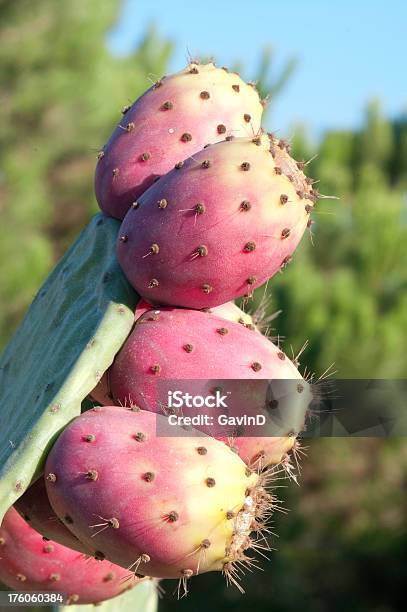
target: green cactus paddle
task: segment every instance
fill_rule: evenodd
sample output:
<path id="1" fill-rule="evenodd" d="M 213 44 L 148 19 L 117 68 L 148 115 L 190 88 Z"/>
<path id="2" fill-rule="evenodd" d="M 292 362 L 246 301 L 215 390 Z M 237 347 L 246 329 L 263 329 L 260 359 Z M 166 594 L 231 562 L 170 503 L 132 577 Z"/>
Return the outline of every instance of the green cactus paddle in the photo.
<path id="1" fill-rule="evenodd" d="M 38 472 L 54 439 L 70 420 L 80 413 L 82 401 L 95 386 L 102 374 L 110 365 L 131 329 L 138 297 L 123 275 L 116 259 L 116 240 L 120 223 L 99 213 L 92 220 L 52 272 L 35 298 L 18 330 L 0 359 L 0 523 L 5 512 L 24 491 Z"/>

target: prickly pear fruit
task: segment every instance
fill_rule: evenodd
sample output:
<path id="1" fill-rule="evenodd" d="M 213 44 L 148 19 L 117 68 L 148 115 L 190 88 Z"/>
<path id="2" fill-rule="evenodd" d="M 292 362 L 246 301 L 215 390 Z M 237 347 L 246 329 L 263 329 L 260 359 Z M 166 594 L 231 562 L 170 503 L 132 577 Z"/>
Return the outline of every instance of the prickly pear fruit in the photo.
<path id="1" fill-rule="evenodd" d="M 139 319 L 108 372 L 109 395 L 115 404 L 128 405 L 134 404 L 143 409 L 159 412 L 167 411 L 164 398 L 157 393 L 157 381 L 193 381 L 193 391 L 198 395 L 207 396 L 214 385 L 214 380 L 239 379 L 247 381 L 233 387 L 233 414 L 258 414 L 266 409 L 270 427 L 262 438 L 256 436 L 236 438 L 232 444 L 237 448 L 242 447 L 242 457 L 248 465 L 261 458 L 263 464 L 279 462 L 295 441 L 295 436 L 302 431 L 306 414 L 312 397 L 310 387 L 293 364 L 280 349 L 264 336 L 237 323 L 228 322 L 212 314 L 186 309 L 173 309 L 168 307 L 146 312 Z M 271 406 L 265 406 L 270 380 L 277 386 L 277 380 L 282 380 L 281 389 Z M 225 429 L 197 427 L 214 436 L 225 437 Z M 275 418 L 282 416 L 282 423 Z"/>
<path id="2" fill-rule="evenodd" d="M 44 479 L 41 476 L 36 482 L 32 484 L 22 496 L 15 502 L 14 507 L 28 524 L 40 534 L 46 538 L 64 546 L 88 555 L 94 555 L 94 548 L 89 548 L 82 544 L 63 523 L 57 516 L 50 505 L 46 491 Z"/>
<path id="3" fill-rule="evenodd" d="M 247 136 L 257 134 L 261 124 L 262 106 L 256 89 L 243 81 L 238 75 L 216 67 L 212 63 L 200 65 L 192 63 L 184 70 L 158 81 L 130 107 L 125 108 L 123 118 L 113 133 L 107 144 L 98 155 L 95 182 L 96 197 L 103 212 L 111 216 L 122 219 L 133 202 L 159 177 L 191 155 L 201 150 L 206 144 L 217 142 L 230 135 Z"/>
<path id="4" fill-rule="evenodd" d="M 89 410 L 73 421 L 62 433 L 51 450 L 46 463 L 45 473 L 55 475 L 46 482 L 49 498 L 55 511 L 82 541 L 92 543 L 108 559 L 135 572 L 151 576 L 186 579 L 197 573 L 216 570 L 233 571 L 233 562 L 246 560 L 245 549 L 256 544 L 249 534 L 256 530 L 270 508 L 270 496 L 266 495 L 258 475 L 250 472 L 236 454 L 225 445 L 207 436 L 189 435 L 181 428 L 171 426 L 172 437 L 165 417 L 144 411 L 135 411 L 121 407 L 104 407 Z M 85 443 L 84 436 L 94 435 L 92 444 Z M 157 435 L 157 428 L 166 427 L 164 436 Z"/>
<path id="5" fill-rule="evenodd" d="M 116 596 L 137 582 L 137 578 L 129 580 L 129 572 L 108 561 L 98 561 L 51 541 L 44 541 L 43 537 L 28 525 L 15 509 L 11 507 L 6 514 L 0 529 L 0 581 L 12 589 L 28 591 L 42 591 L 68 594 L 68 603 L 96 603 Z"/>
<path id="6" fill-rule="evenodd" d="M 215 144 L 191 157 L 178 169 L 174 169 L 158 181 L 139 198 L 137 206 L 130 209 L 121 226 L 118 242 L 118 259 L 129 281 L 142 297 L 155 304 L 168 304 L 199 309 L 216 306 L 243 295 L 251 296 L 253 290 L 284 267 L 289 261 L 307 226 L 315 198 L 313 190 L 302 170 L 302 164 L 295 162 L 288 154 L 285 143 L 264 134 L 253 139 L 240 138 Z"/>
<path id="7" fill-rule="evenodd" d="M 258 329 L 254 323 L 253 317 L 239 308 L 233 301 L 210 309 L 210 312 L 226 320 L 233 321 L 241 324 L 251 329 Z M 112 396 L 109 391 L 108 374 L 106 371 L 101 379 L 91 393 L 91 398 L 101 405 L 108 405 L 112 403 Z M 141 300 L 137 306 L 135 312 L 135 322 L 146 312 L 150 310 L 155 310 L 154 306 L 150 304 L 145 300 Z"/>

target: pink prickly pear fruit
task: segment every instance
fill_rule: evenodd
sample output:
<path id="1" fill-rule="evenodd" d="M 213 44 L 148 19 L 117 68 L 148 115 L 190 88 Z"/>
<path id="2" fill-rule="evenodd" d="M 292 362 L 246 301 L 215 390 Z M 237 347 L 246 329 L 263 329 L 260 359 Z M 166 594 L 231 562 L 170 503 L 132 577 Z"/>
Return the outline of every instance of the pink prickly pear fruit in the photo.
<path id="1" fill-rule="evenodd" d="M 250 471 L 235 453 L 225 445 L 211 438 L 171 426 L 171 435 L 166 417 L 149 412 L 116 407 L 105 407 L 89 410 L 71 422 L 58 439 L 48 455 L 45 472 L 56 476 L 46 482 L 49 497 L 55 511 L 62 517 L 70 516 L 69 527 L 82 541 L 95 543 L 101 555 L 139 574 L 185 580 L 194 574 L 223 569 L 227 574 L 235 561 L 245 561 L 247 548 L 256 544 L 250 534 L 259 528 L 266 512 L 270 512 L 270 498 L 261 486 L 261 477 Z M 83 443 L 83 436 L 93 434 L 96 440 L 91 446 Z M 159 435 L 162 426 L 164 435 Z"/>
<path id="2" fill-rule="evenodd" d="M 32 484 L 22 496 L 15 503 L 14 507 L 26 522 L 36 531 L 48 540 L 52 540 L 64 546 L 88 555 L 94 555 L 94 548 L 88 548 L 78 540 L 57 516 L 50 505 L 46 491 L 44 479 L 40 477 L 36 482 Z"/>
<path id="3" fill-rule="evenodd" d="M 124 109 L 124 116 L 98 157 L 95 180 L 96 197 L 104 213 L 122 220 L 128 209 L 153 182 L 183 160 L 201 150 L 206 144 L 217 142 L 231 135 L 246 136 L 256 134 L 260 128 L 263 107 L 255 87 L 246 84 L 238 75 L 216 67 L 211 63 L 200 65 L 191 63 L 187 68 L 173 75 L 161 79 L 129 107 Z"/>
<path id="4" fill-rule="evenodd" d="M 191 157 L 178 169 L 174 169 L 158 181 L 139 198 L 137 207 L 130 209 L 123 222 L 118 236 L 118 257 L 122 268 L 129 281 L 142 297 L 155 304 L 166 304 L 199 309 L 217 306 L 243 295 L 251 296 L 254 289 L 283 268 L 289 261 L 307 227 L 315 198 L 315 193 L 302 170 L 303 165 L 294 161 L 287 152 L 285 143 L 264 134 L 254 138 L 240 138 L 215 144 Z"/>
<path id="5" fill-rule="evenodd" d="M 0 581 L 12 589 L 28 591 L 42 591 L 68 594 L 68 603 L 88 604 L 100 602 L 116 596 L 137 582 L 137 578 L 129 580 L 129 572 L 108 561 L 97 561 L 71 549 L 51 541 L 44 541 L 42 536 L 28 525 L 15 509 L 11 508 L 6 514 L 0 529 Z"/>
<path id="6" fill-rule="evenodd" d="M 303 429 L 305 419 L 312 396 L 310 385 L 304 380 L 295 366 L 277 346 L 260 334 L 241 325 L 204 312 L 184 309 L 172 309 L 168 307 L 147 312 L 139 319 L 108 372 L 109 393 L 115 403 L 122 405 L 135 405 L 143 409 L 158 412 L 167 412 L 166 395 L 167 387 L 163 385 L 159 394 L 157 386 L 161 381 L 167 381 L 171 390 L 175 380 L 179 389 L 183 380 L 189 390 L 192 385 L 193 394 L 205 396 L 210 395 L 216 381 L 232 379 L 246 381 L 241 384 L 233 384 L 233 397 L 232 414 L 265 414 L 268 424 L 261 436 L 236 437 L 233 443 L 247 464 L 251 464 L 261 458 L 262 464 L 278 463 L 287 450 L 293 446 L 296 437 Z M 206 433 L 223 439 L 234 437 L 234 429 L 229 432 L 216 426 L 216 418 L 213 425 L 196 427 Z M 272 380 L 273 401 L 269 406 L 266 400 L 270 395 L 270 384 Z M 188 415 L 188 409 L 183 407 L 183 414 Z M 196 408 L 191 408 L 191 414 L 196 413 Z M 282 453 L 276 457 L 279 447 Z"/>
<path id="7" fill-rule="evenodd" d="M 210 309 L 210 312 L 222 318 L 239 323 L 251 329 L 256 329 L 252 316 L 242 310 L 233 302 L 230 302 Z M 106 371 L 91 394 L 91 398 L 101 405 L 110 405 L 112 402 L 112 396 L 109 390 L 108 373 Z M 140 300 L 135 311 L 135 322 L 146 312 L 150 310 L 155 310 L 155 307 L 144 300 Z"/>

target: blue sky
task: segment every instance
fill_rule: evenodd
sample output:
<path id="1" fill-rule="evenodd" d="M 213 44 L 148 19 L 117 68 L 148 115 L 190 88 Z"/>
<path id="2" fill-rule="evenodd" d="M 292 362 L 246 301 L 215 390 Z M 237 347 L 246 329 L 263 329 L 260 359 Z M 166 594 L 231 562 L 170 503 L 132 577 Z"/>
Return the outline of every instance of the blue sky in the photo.
<path id="1" fill-rule="evenodd" d="M 173 40 L 176 45 L 170 68 L 177 71 L 184 66 L 189 52 L 192 56 L 213 55 L 220 65 L 229 65 L 238 60 L 244 63 L 244 75 L 250 79 L 255 75 L 262 48 L 272 44 L 276 55 L 276 71 L 290 57 L 295 56 L 299 63 L 295 73 L 282 94 L 273 104 L 269 120 L 269 126 L 289 136 L 292 124 L 305 121 L 311 133 L 318 135 L 327 128 L 354 127 L 360 124 L 366 103 L 370 98 L 379 97 L 387 116 L 394 116 L 407 110 L 407 2 L 403 0 L 247 0 L 199 0 L 195 2 L 178 0 L 125 0 L 119 22 L 107 39 L 113 53 L 126 54 L 140 41 L 147 26 L 153 22 L 163 37 Z"/>

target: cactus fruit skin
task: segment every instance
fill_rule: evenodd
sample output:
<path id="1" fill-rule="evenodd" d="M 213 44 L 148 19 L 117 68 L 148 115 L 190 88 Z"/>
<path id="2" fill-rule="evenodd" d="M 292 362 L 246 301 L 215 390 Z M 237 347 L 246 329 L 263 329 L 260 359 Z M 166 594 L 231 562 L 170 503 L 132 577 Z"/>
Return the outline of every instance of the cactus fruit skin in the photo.
<path id="1" fill-rule="evenodd" d="M 226 303 L 206 310 L 206 312 L 233 322 L 238 323 L 250 329 L 255 329 L 258 331 L 253 319 L 253 318 L 249 313 L 245 312 L 240 308 L 232 301 Z"/>
<path id="2" fill-rule="evenodd" d="M 251 329 L 255 327 L 253 318 L 250 314 L 245 312 L 232 301 L 209 309 L 205 309 L 204 312 L 208 312 L 229 321 L 239 323 Z M 135 312 L 135 322 L 146 312 L 150 310 L 155 310 L 155 306 L 142 299 L 137 305 Z"/>
<path id="3" fill-rule="evenodd" d="M 282 381 L 279 393 L 279 410 L 284 419 L 282 423 L 274 422 L 272 412 L 266 415 L 272 428 L 268 436 L 236 438 L 233 443 L 246 463 L 250 465 L 261 456 L 263 465 L 279 462 L 295 441 L 295 436 L 302 431 L 312 395 L 310 386 L 303 378 L 295 366 L 276 345 L 260 334 L 237 323 L 229 322 L 212 314 L 193 310 L 165 307 L 144 313 L 139 319 L 108 372 L 109 393 L 114 403 L 127 406 L 133 404 L 143 409 L 162 412 L 163 403 L 157 402 L 157 381 L 194 380 L 193 393 L 206 396 L 216 381 L 229 379 L 246 380 L 238 389 L 233 387 L 233 414 L 246 413 L 257 414 L 263 411 L 269 380 L 273 381 L 274 388 Z M 217 430 L 215 426 L 207 428 L 197 427 L 213 436 L 225 438 L 225 429 Z M 296 391 L 287 395 L 287 383 L 298 380 L 298 393 L 296 384 L 288 385 Z M 197 379 L 202 380 L 202 385 L 198 384 Z M 250 386 L 249 380 L 256 381 Z"/>
<path id="4" fill-rule="evenodd" d="M 98 213 L 91 221 L 52 272 L 38 293 L 23 322 L 0 359 L 0 499 L 0 518 L 27 488 L 35 476 L 39 474 L 52 441 L 59 432 L 81 409 L 81 401 L 89 394 L 104 371 L 109 367 L 132 327 L 135 307 L 139 298 L 124 277 L 117 262 L 115 251 L 119 222 Z"/>
<path id="5" fill-rule="evenodd" d="M 233 302 L 228 303 L 210 309 L 210 313 L 230 321 L 236 322 L 250 329 L 254 329 L 258 330 L 251 315 L 242 310 Z M 91 393 L 91 398 L 102 406 L 111 404 L 113 398 L 109 390 L 108 376 L 108 372 L 105 372 L 101 379 Z M 140 300 L 135 311 L 135 322 L 146 312 L 151 310 L 155 310 L 154 306 L 144 300 Z"/>
<path id="6" fill-rule="evenodd" d="M 0 581 L 12 589 L 28 591 L 41 591 L 67 593 L 69 603 L 96 603 L 116 596 L 137 582 L 137 578 L 127 581 L 128 572 L 108 561 L 98 561 L 51 541 L 44 541 L 43 537 L 28 525 L 15 509 L 11 507 L 6 514 L 0 529 Z"/>
<path id="7" fill-rule="evenodd" d="M 87 547 L 80 542 L 62 522 L 55 514 L 49 502 L 46 491 L 44 479 L 41 476 L 36 482 L 32 484 L 22 496 L 15 502 L 14 507 L 26 522 L 42 536 L 57 543 L 87 555 L 94 555 L 94 548 Z"/>
<path id="8" fill-rule="evenodd" d="M 199 151 L 207 144 L 217 142 L 230 135 L 249 136 L 258 132 L 263 108 L 255 88 L 245 83 L 237 74 L 228 72 L 209 63 L 202 65 L 191 64 L 183 70 L 160 80 L 128 108 L 106 145 L 98 156 L 95 179 L 95 193 L 101 209 L 107 214 L 122 220 L 131 204 L 159 177 L 166 173 L 178 163 Z"/>
<path id="9" fill-rule="evenodd" d="M 302 165 L 291 158 L 282 142 L 264 134 L 253 139 L 239 138 L 214 144 L 185 161 L 181 169 L 174 169 L 155 183 L 139 198 L 137 207 L 129 210 L 121 226 L 118 244 L 118 258 L 123 270 L 131 284 L 143 298 L 154 304 L 178 306 L 199 309 L 217 306 L 243 295 L 250 296 L 253 290 L 288 264 L 307 226 L 315 198 L 315 193 L 301 169 Z"/>
<path id="10" fill-rule="evenodd" d="M 296 442 L 296 435 L 276 436 L 253 437 L 243 436 L 234 438 L 231 442 L 227 437 L 220 438 L 223 442 L 232 446 L 246 464 L 253 469 L 262 469 L 267 466 L 280 464 L 289 458 L 289 454 L 295 446 Z"/>
<path id="11" fill-rule="evenodd" d="M 224 565 L 244 557 L 244 551 L 251 543 L 249 535 L 255 528 L 256 519 L 261 521 L 269 503 L 256 473 L 251 473 L 237 455 L 222 443 L 206 436 L 186 437 L 183 428 L 171 427 L 174 437 L 170 435 L 160 436 L 156 434 L 156 427 L 167 423 L 165 417 L 149 412 L 116 407 L 103 407 L 89 410 L 73 421 L 61 434 L 48 456 L 45 473 L 53 473 L 57 477 L 46 482 L 49 499 L 56 513 L 62 517 L 70 516 L 69 527 L 84 543 L 92 541 L 107 558 L 138 573 L 156 577 L 187 578 L 193 574 L 225 569 Z M 82 441 L 85 434 L 94 434 L 95 440 L 91 446 Z M 96 516 L 103 517 L 104 527 L 93 528 Z"/>

